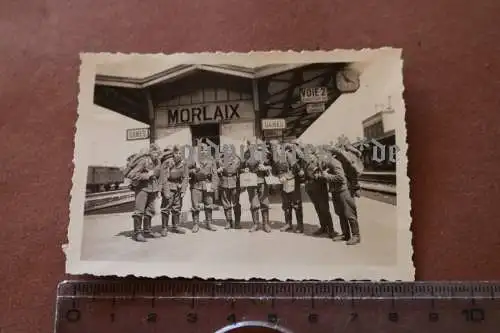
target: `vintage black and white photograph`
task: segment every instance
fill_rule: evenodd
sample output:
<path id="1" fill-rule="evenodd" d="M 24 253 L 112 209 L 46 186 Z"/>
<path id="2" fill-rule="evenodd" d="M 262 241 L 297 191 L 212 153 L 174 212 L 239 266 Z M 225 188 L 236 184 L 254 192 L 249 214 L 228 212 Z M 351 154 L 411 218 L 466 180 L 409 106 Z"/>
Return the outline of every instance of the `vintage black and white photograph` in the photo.
<path id="1" fill-rule="evenodd" d="M 141 54 L 81 53 L 78 105 L 68 240 L 64 247 L 67 259 L 66 271 L 71 274 L 119 275 L 250 279 L 373 279 L 414 280 L 406 136 L 402 50 L 393 48 L 376 49 L 288 52 Z"/>

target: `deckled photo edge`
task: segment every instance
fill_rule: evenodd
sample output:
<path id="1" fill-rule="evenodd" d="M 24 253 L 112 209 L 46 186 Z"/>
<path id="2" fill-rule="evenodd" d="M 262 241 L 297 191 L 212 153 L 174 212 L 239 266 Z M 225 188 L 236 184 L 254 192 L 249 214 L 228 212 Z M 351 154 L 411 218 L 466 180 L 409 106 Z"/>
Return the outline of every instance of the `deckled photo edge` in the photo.
<path id="1" fill-rule="evenodd" d="M 401 89 L 399 97 L 400 120 L 397 124 L 397 144 L 400 149 L 396 170 L 397 180 L 398 202 L 397 206 L 398 216 L 398 269 L 407 270 L 414 279 L 414 267 L 412 257 L 411 208 L 410 193 L 409 189 L 410 179 L 407 174 L 407 137 L 405 117 L 406 110 L 403 95 L 404 89 L 402 50 L 397 48 L 384 47 L 376 49 L 317 51 L 254 51 L 246 53 L 230 52 L 217 52 L 162 54 L 147 54 L 97 53 L 82 53 L 79 79 L 78 112 L 74 142 L 75 145 L 73 183 L 70 202 L 70 222 L 68 228 L 68 242 L 66 250 L 67 258 L 67 272 L 73 274 L 117 275 L 122 276 L 131 275 L 147 277 L 166 276 L 161 272 L 157 272 L 154 267 L 143 267 L 144 273 L 137 273 L 124 270 L 118 266 L 127 266 L 122 263 L 100 262 L 84 262 L 80 257 L 83 228 L 83 208 L 84 194 L 82 190 L 85 186 L 85 168 L 79 164 L 86 154 L 85 145 L 82 141 L 84 117 L 84 108 L 91 106 L 94 79 L 95 75 L 95 66 L 103 62 L 135 57 L 170 57 L 173 63 L 226 63 L 235 57 L 240 61 L 253 56 L 271 57 L 269 63 L 291 63 L 303 60 L 313 63 L 322 60 L 339 60 L 337 55 L 350 61 L 362 58 L 361 54 L 367 53 L 373 56 L 379 55 L 383 56 L 398 57 L 401 63 L 400 84 Z M 361 275 L 363 271 L 368 271 L 370 276 L 378 276 L 377 279 L 386 279 L 392 275 L 397 275 L 401 272 L 388 272 L 385 276 L 382 268 L 376 266 L 372 268 L 364 266 L 358 270 L 353 267 L 348 270 L 357 272 L 350 278 L 348 273 L 327 280 L 338 278 L 357 279 L 366 278 Z M 294 279 L 303 279 L 303 276 L 281 276 L 277 273 L 269 275 L 265 278 Z M 239 278 L 232 276 L 224 276 L 219 273 L 199 277 Z M 246 274 L 238 277 L 243 279 L 260 278 L 263 276 L 250 276 Z M 187 273 L 171 276 L 186 277 L 195 277 Z M 407 225 L 401 225 L 402 221 L 408 221 Z"/>

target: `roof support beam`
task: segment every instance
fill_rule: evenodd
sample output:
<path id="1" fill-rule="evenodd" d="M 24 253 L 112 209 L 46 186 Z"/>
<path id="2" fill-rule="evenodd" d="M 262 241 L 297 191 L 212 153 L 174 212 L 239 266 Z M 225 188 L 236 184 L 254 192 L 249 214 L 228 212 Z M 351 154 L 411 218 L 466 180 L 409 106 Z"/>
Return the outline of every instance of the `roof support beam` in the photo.
<path id="1" fill-rule="evenodd" d="M 153 103 L 150 90 L 145 88 L 144 93 L 146 98 L 148 111 L 148 116 L 150 135 L 150 143 L 154 143 L 156 140 L 156 133 L 155 128 L 156 130 L 155 121 L 155 112 Z"/>

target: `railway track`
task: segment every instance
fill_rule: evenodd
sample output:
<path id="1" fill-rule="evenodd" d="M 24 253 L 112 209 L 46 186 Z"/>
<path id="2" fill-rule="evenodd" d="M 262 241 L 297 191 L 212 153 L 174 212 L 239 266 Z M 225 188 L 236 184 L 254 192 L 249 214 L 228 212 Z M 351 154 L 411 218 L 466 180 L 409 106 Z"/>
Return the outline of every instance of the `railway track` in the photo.
<path id="1" fill-rule="evenodd" d="M 86 198 L 96 198 L 101 197 L 122 193 L 130 192 L 130 189 L 126 188 L 122 188 L 122 189 L 106 191 L 99 192 L 89 193 L 86 194 Z"/>
<path id="2" fill-rule="evenodd" d="M 375 192 L 392 195 L 396 195 L 396 172 L 364 172 L 360 177 L 360 185 L 363 190 L 368 191 Z"/>
<path id="3" fill-rule="evenodd" d="M 364 172 L 360 177 L 360 181 L 373 183 L 384 184 L 396 185 L 396 173 L 394 172 Z"/>
<path id="4" fill-rule="evenodd" d="M 85 213 L 94 211 L 110 207 L 115 206 L 126 204 L 134 201 L 134 192 L 128 189 L 123 189 L 119 190 L 111 191 L 97 193 L 93 193 L 86 196 L 84 209 Z"/>
<path id="5" fill-rule="evenodd" d="M 130 203 L 134 201 L 134 192 L 126 188 L 117 190 L 87 194 L 85 202 L 85 212 L 88 213 L 116 206 L 118 206 Z M 377 193 L 391 195 L 396 195 L 396 174 L 393 172 L 366 172 L 361 175 L 360 180 L 360 185 L 362 190 Z"/>

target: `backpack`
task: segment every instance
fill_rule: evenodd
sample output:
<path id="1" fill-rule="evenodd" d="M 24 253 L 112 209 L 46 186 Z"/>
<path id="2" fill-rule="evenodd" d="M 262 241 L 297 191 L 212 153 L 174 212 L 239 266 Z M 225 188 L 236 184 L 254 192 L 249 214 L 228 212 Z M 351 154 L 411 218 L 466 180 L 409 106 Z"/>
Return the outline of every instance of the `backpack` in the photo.
<path id="1" fill-rule="evenodd" d="M 354 188 L 359 188 L 359 183 L 358 185 L 360 175 L 363 173 L 364 167 L 362 159 L 360 158 L 354 153 L 348 150 L 343 150 L 337 155 L 337 159 L 340 161 L 345 172 L 345 174 L 349 184 Z"/>
<path id="2" fill-rule="evenodd" d="M 144 154 L 135 153 L 137 154 L 135 154 L 130 155 L 127 159 L 127 163 L 123 171 L 123 174 L 125 178 L 129 178 L 130 174 L 130 172 L 134 169 L 137 164 L 137 163 Z"/>

